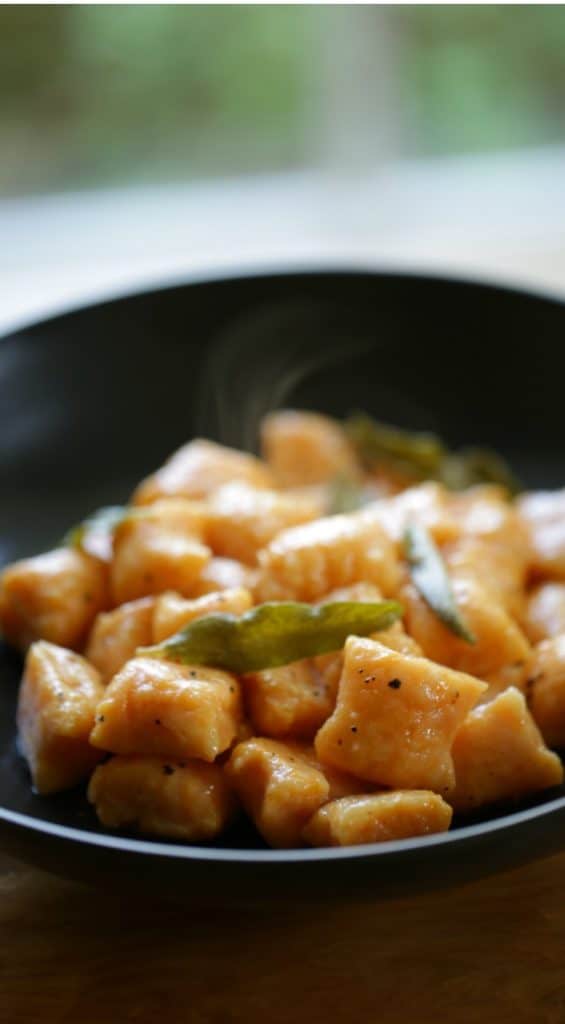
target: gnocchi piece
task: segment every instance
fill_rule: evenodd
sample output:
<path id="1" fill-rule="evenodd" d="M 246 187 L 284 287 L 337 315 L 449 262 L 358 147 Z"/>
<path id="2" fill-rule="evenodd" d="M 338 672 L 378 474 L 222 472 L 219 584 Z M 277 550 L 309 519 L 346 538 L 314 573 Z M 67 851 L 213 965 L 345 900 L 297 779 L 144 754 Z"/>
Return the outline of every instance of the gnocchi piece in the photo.
<path id="1" fill-rule="evenodd" d="M 452 587 L 456 603 L 463 619 L 474 635 L 476 642 L 471 644 L 458 637 L 445 626 L 428 606 L 413 584 L 409 583 L 402 588 L 400 599 L 404 606 L 407 629 L 421 647 L 426 657 L 455 669 L 486 679 L 496 675 L 507 666 L 513 666 L 512 680 L 522 688 L 527 680 L 531 648 L 523 632 L 493 593 L 472 577 L 458 577 L 452 576 Z"/>
<path id="2" fill-rule="evenodd" d="M 330 516 L 305 525 L 282 531 L 258 556 L 261 573 L 256 592 L 260 600 L 284 600 L 317 601 L 333 589 L 361 581 L 377 584 L 386 595 L 394 595 L 399 583 L 399 568 L 393 545 L 379 524 L 371 521 L 360 514 Z"/>
<path id="3" fill-rule="evenodd" d="M 103 754 L 89 743 L 89 735 L 94 722 L 96 707 L 103 694 L 104 689 L 97 671 L 78 654 L 44 641 L 37 641 L 28 650 L 18 701 L 17 722 L 20 747 L 28 763 L 36 791 L 41 794 L 48 794 L 74 787 L 88 776 Z"/>
<path id="4" fill-rule="evenodd" d="M 176 520 L 163 521 L 161 517 L 133 515 L 121 522 L 116 529 L 114 537 L 114 556 L 111 568 L 111 587 L 114 604 L 120 604 L 153 594 L 171 590 L 190 595 L 196 580 L 211 556 L 210 549 L 202 543 L 192 526 L 184 526 Z"/>
<path id="5" fill-rule="evenodd" d="M 252 566 L 256 564 L 258 551 L 269 543 L 281 530 L 314 520 L 322 514 L 320 504 L 310 499 L 287 495 L 283 492 L 256 489 L 244 483 L 234 482 L 218 489 L 210 498 L 207 541 L 215 554 L 230 557 Z"/>
<path id="6" fill-rule="evenodd" d="M 107 828 L 135 828 L 146 834 L 193 842 L 209 841 L 221 834 L 231 822 L 237 810 L 237 802 L 228 784 L 221 765 L 192 760 L 169 762 L 160 757 L 147 755 L 114 756 L 96 768 L 88 786 L 88 799 L 94 805 L 100 822 Z"/>
<path id="7" fill-rule="evenodd" d="M 516 799 L 560 784 L 563 780 L 563 768 L 557 755 L 548 750 L 536 725 L 527 708 L 523 694 L 512 687 L 491 701 L 471 711 L 456 734 L 452 750 L 457 785 L 447 799 L 458 813 L 466 813 L 485 805 L 508 799 Z"/>
<path id="8" fill-rule="evenodd" d="M 534 644 L 565 632 L 565 583 L 555 583 L 549 582 L 540 584 L 532 590 L 528 597 L 524 615 L 524 630 L 530 641 Z"/>
<path id="9" fill-rule="evenodd" d="M 523 591 L 525 586 L 530 553 L 528 532 L 514 505 L 509 502 L 505 490 L 495 485 L 480 485 L 460 494 L 453 495 L 451 499 L 455 517 L 459 523 L 461 534 L 457 541 L 447 547 L 444 553 L 449 568 L 457 575 L 472 575 L 480 582 L 488 581 L 489 589 L 494 591 L 512 616 L 520 616 L 523 611 Z"/>
<path id="10" fill-rule="evenodd" d="M 204 566 L 193 582 L 190 597 L 198 597 L 211 592 L 228 589 L 245 588 L 253 592 L 256 585 L 256 570 L 250 568 L 235 560 L 221 557 L 212 557 Z"/>
<path id="11" fill-rule="evenodd" d="M 331 697 L 331 711 L 334 707 L 340 678 L 343 670 L 343 650 L 336 652 L 318 656 L 313 659 L 313 663 L 321 676 L 328 693 Z M 376 639 L 382 644 L 403 654 L 421 656 L 422 652 L 420 647 L 417 643 L 405 630 L 401 622 L 397 621 L 389 628 L 378 632 L 372 635 L 372 639 Z M 350 586 L 336 589 L 324 597 L 323 601 L 361 601 L 370 602 L 382 600 L 382 593 L 374 584 L 358 583 Z"/>
<path id="12" fill-rule="evenodd" d="M 127 663 L 108 686 L 97 708 L 95 724 L 89 739 L 94 746 L 118 754 L 146 753 L 173 758 L 197 758 L 210 762 L 230 746 L 237 732 L 242 716 L 239 684 L 234 676 L 221 670 L 200 666 L 185 666 L 150 657 L 137 657 Z"/>
<path id="13" fill-rule="evenodd" d="M 317 413 L 291 410 L 282 410 L 268 414 L 262 422 L 261 433 L 262 453 L 279 484 L 283 487 L 296 487 L 323 483 L 341 474 L 354 478 L 360 476 L 361 468 L 354 452 L 340 424 L 328 417 Z"/>
<path id="14" fill-rule="evenodd" d="M 435 792 L 420 790 L 397 790 L 399 791 L 375 794 L 346 796 L 329 802 L 316 811 L 303 830 L 303 837 L 310 845 L 320 847 L 356 845 L 389 841 L 447 831 L 451 822 L 452 808 Z"/>
<path id="15" fill-rule="evenodd" d="M 531 674 L 528 686 L 528 699 L 531 712 L 547 744 L 552 747 L 565 748 L 565 632 L 559 635 L 543 641 L 535 647 L 530 669 Z"/>
<path id="16" fill-rule="evenodd" d="M 147 524 L 169 530 L 176 531 L 184 535 L 203 540 L 208 525 L 208 507 L 205 502 L 176 497 L 158 499 L 149 506 L 132 509 L 126 519 Z"/>
<path id="17" fill-rule="evenodd" d="M 528 493 L 518 499 L 517 508 L 528 528 L 532 553 L 530 569 L 537 575 L 565 581 L 565 489 L 558 491 L 541 491 Z"/>
<path id="18" fill-rule="evenodd" d="M 504 545 L 484 540 L 482 538 L 466 535 L 444 549 L 443 554 L 448 569 L 454 578 L 470 578 L 482 585 L 487 585 L 512 618 L 522 619 L 525 605 L 526 560 L 524 556 L 517 558 L 512 549 Z"/>
<path id="19" fill-rule="evenodd" d="M 99 561 L 71 548 L 59 548 L 44 554 L 14 563 L 5 569 L 0 578 L 0 628 L 7 641 L 24 650 L 35 640 L 42 639 L 62 647 L 77 648 L 81 646 L 96 615 L 108 605 L 107 570 Z"/>
<path id="20" fill-rule="evenodd" d="M 414 522 L 424 526 L 432 535 L 436 543 L 441 544 L 460 536 L 460 527 L 454 516 L 449 494 L 443 486 L 434 482 L 427 482 L 409 487 L 393 497 L 378 500 L 369 505 L 365 514 L 379 522 L 390 537 L 396 544 L 400 544 L 408 524 Z"/>
<path id="21" fill-rule="evenodd" d="M 254 822 L 258 830 L 270 846 L 277 848 L 286 848 L 302 845 L 302 829 L 311 816 L 329 797 L 329 783 L 321 772 L 299 753 L 296 747 L 278 741 L 254 737 L 237 745 L 226 765 L 227 776 L 247 812 Z"/>
<path id="22" fill-rule="evenodd" d="M 216 613 L 228 613 L 239 616 L 243 614 L 252 607 L 253 601 L 251 593 L 246 588 L 235 588 L 209 593 L 195 599 L 185 599 L 173 592 L 162 594 L 156 599 L 153 620 L 153 643 L 160 643 L 180 630 L 194 620 Z"/>
<path id="23" fill-rule="evenodd" d="M 274 480 L 268 467 L 253 455 L 226 447 L 204 439 L 194 439 L 179 449 L 166 461 L 164 465 L 140 484 L 133 495 L 133 505 L 148 505 L 160 498 L 175 496 L 197 499 L 205 498 L 223 484 L 236 480 L 247 483 L 256 488 L 273 488 Z"/>
<path id="24" fill-rule="evenodd" d="M 486 689 L 485 683 L 420 657 L 400 654 L 371 639 L 351 637 L 346 641 L 343 673 L 340 681 L 336 707 L 333 714 L 320 729 L 315 740 L 316 753 L 321 761 L 378 785 L 400 788 L 423 788 L 445 793 L 453 786 L 454 776 L 450 749 L 457 730 L 467 713 L 476 703 Z"/>
<path id="25" fill-rule="evenodd" d="M 250 719 L 258 734 L 267 737 L 312 738 L 333 709 L 334 699 L 332 692 L 310 658 L 273 669 L 245 674 L 241 679 L 245 702 Z"/>
<path id="26" fill-rule="evenodd" d="M 453 512 L 463 533 L 493 543 L 497 543 L 510 548 L 518 555 L 527 558 L 528 554 L 529 534 L 515 504 L 509 501 L 505 489 L 497 485 L 487 484 L 473 487 L 466 491 L 450 496 Z"/>
<path id="27" fill-rule="evenodd" d="M 153 621 L 155 598 L 147 597 L 124 604 L 109 612 L 99 614 L 96 618 L 87 642 L 85 653 L 87 660 L 97 668 L 104 682 L 108 683 L 127 661 L 134 657 L 137 648 L 151 644 L 153 640 Z"/>

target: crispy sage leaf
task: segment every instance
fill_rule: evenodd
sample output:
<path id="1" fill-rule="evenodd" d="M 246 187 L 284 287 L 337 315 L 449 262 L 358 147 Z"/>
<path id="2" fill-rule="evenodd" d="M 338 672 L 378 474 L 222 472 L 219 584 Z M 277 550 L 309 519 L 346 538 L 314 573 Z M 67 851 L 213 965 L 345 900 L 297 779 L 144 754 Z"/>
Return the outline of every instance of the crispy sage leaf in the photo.
<path id="1" fill-rule="evenodd" d="M 214 614 L 194 621 L 159 645 L 137 649 L 138 655 L 152 656 L 186 664 L 204 664 L 242 673 L 277 667 L 302 659 L 339 650 L 351 634 L 365 636 L 389 627 L 402 615 L 402 606 L 394 601 L 370 602 L 345 601 L 328 603 L 317 606 L 295 602 L 271 602 L 259 605 L 240 617 L 229 614 Z"/>
<path id="2" fill-rule="evenodd" d="M 80 523 L 67 532 L 63 540 L 63 545 L 77 548 L 91 555 L 104 561 L 110 561 L 112 556 L 112 539 L 115 528 L 131 512 L 127 507 L 119 506 L 107 506 L 97 510 Z"/>
<path id="3" fill-rule="evenodd" d="M 396 468 L 423 479 L 436 475 L 447 451 L 440 439 L 431 433 L 414 433 L 381 423 L 364 413 L 357 413 L 345 420 L 345 430 L 363 463 L 370 469 L 379 461 L 391 462 Z"/>
<path id="4" fill-rule="evenodd" d="M 457 607 L 446 566 L 438 549 L 426 528 L 419 524 L 409 524 L 405 532 L 404 541 L 405 552 L 410 568 L 412 580 L 426 603 L 449 630 L 470 644 L 474 644 L 477 640 L 466 624 Z"/>
<path id="5" fill-rule="evenodd" d="M 444 459 L 439 474 L 441 481 L 452 490 L 462 490 L 478 484 L 490 483 L 503 485 L 513 496 L 523 490 L 523 485 L 504 458 L 494 451 L 486 448 L 468 448 L 451 454 Z"/>
<path id="6" fill-rule="evenodd" d="M 364 465 L 370 469 L 380 462 L 388 465 L 406 475 L 420 480 L 429 479 L 439 480 L 452 490 L 462 490 L 480 483 L 496 483 L 505 487 L 511 494 L 517 494 L 523 487 L 504 458 L 494 451 L 486 448 L 469 448 L 451 452 L 436 435 L 429 433 L 414 433 L 380 423 L 365 414 L 359 413 L 345 421 L 344 428 Z"/>

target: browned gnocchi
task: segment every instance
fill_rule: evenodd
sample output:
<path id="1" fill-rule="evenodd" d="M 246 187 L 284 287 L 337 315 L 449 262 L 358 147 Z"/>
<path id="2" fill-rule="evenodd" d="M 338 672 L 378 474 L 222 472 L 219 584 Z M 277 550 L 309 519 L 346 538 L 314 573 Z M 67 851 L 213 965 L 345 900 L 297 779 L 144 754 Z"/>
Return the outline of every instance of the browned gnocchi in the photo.
<path id="1" fill-rule="evenodd" d="M 565 492 L 523 494 L 514 501 L 505 483 L 493 483 L 492 459 L 485 476 L 477 475 L 477 454 L 468 465 L 427 435 L 414 438 L 390 428 L 352 427 L 315 412 L 281 410 L 268 414 L 261 427 L 261 457 L 200 439 L 189 441 L 138 486 L 128 508 L 103 510 L 72 531 L 58 549 L 6 566 L 0 577 L 0 630 L 25 657 L 17 714 L 19 744 L 37 793 L 48 794 L 83 785 L 102 826 L 192 842 L 214 841 L 246 815 L 265 844 L 277 848 L 379 843 L 444 832 L 467 815 L 549 790 L 564 781 L 558 750 L 565 747 Z"/>

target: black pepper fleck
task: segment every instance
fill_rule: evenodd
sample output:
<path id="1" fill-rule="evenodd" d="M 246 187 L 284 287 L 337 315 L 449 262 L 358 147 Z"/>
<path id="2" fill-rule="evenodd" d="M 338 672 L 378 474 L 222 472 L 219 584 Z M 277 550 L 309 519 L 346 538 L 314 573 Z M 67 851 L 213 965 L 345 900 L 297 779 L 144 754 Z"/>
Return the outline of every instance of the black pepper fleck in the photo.
<path id="1" fill-rule="evenodd" d="M 352 726 L 351 728 L 351 732 L 354 733 L 358 732 L 357 731 L 357 727 L 356 726 Z"/>
<path id="2" fill-rule="evenodd" d="M 168 765 L 164 765 L 163 768 L 163 773 L 166 775 L 171 775 L 173 774 L 175 770 L 172 766 Z"/>
<path id="3" fill-rule="evenodd" d="M 401 687 L 402 683 L 401 679 L 395 678 L 391 680 L 390 680 L 387 685 L 391 688 L 395 690 L 397 690 Z"/>
<path id="4" fill-rule="evenodd" d="M 154 720 L 154 724 L 160 726 L 161 724 L 161 720 L 158 718 Z"/>
<path id="5" fill-rule="evenodd" d="M 103 715 L 99 715 L 97 719 L 98 722 L 104 722 L 105 720 L 105 716 Z"/>

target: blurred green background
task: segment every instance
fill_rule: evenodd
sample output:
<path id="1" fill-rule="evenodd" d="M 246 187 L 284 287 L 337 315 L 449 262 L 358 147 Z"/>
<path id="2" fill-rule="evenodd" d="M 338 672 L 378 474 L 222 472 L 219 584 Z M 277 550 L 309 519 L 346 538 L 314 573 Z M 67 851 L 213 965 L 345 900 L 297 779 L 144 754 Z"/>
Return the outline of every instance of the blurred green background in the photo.
<path id="1" fill-rule="evenodd" d="M 355 164 L 356 152 L 372 151 L 363 142 L 383 136 L 382 159 L 501 150 L 565 142 L 565 5 L 357 7 L 293 6 L 4 6 L 0 8 L 0 193 L 11 195 L 146 182 L 185 181 L 203 177 L 330 166 L 343 160 L 345 143 Z M 383 130 L 383 89 L 389 129 Z M 332 144 L 341 137 L 340 153 Z"/>

